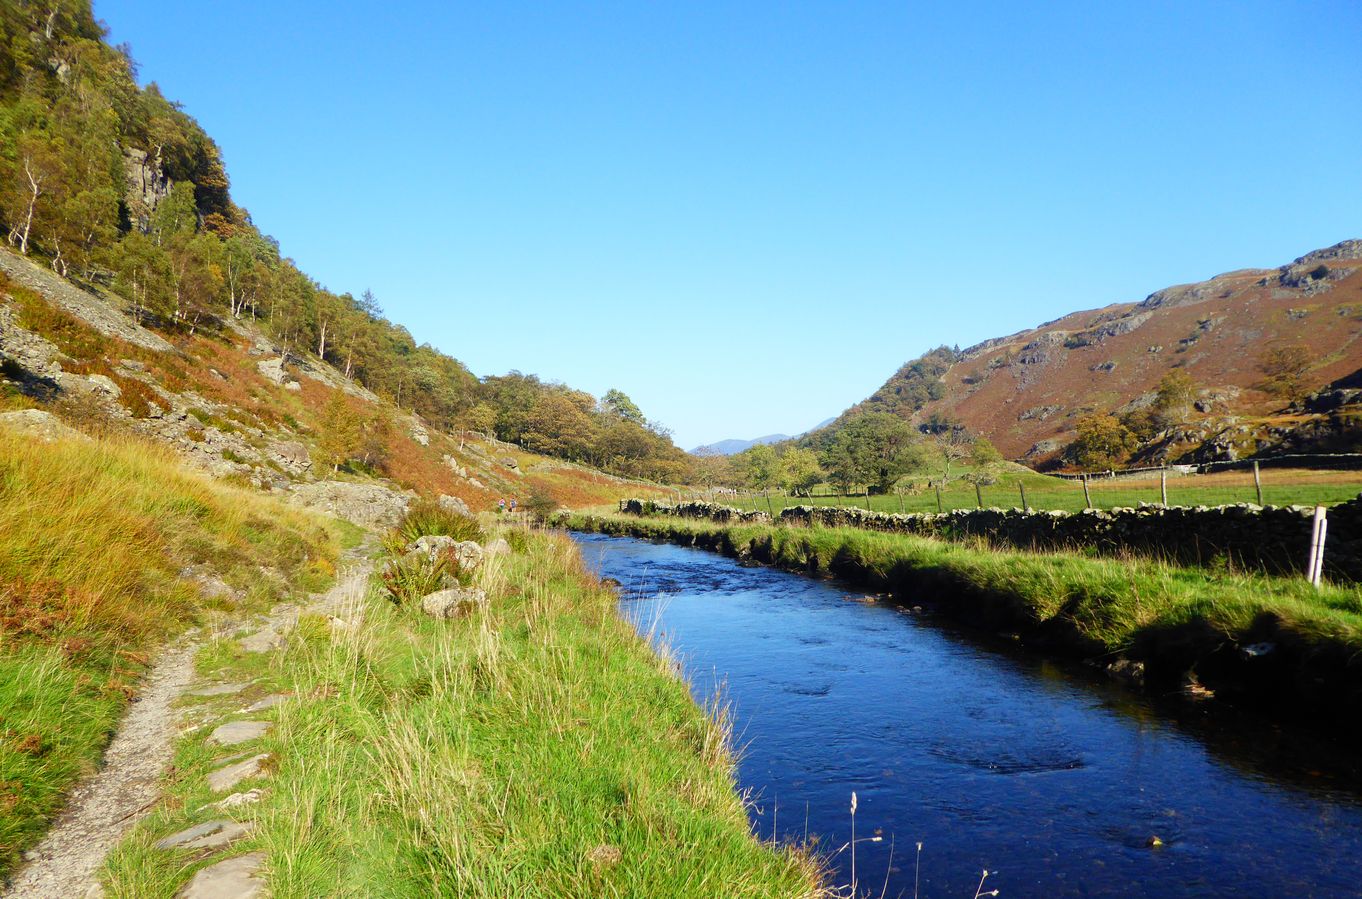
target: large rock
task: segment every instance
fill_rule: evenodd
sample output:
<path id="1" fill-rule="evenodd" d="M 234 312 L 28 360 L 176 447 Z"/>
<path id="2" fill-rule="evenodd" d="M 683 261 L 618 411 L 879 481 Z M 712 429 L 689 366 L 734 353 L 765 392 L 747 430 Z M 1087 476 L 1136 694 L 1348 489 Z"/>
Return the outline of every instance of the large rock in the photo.
<path id="1" fill-rule="evenodd" d="M 441 508 L 454 513 L 469 516 L 471 512 L 467 504 L 461 499 L 457 497 L 441 494 L 438 499 L 438 503 Z"/>
<path id="2" fill-rule="evenodd" d="M 44 442 L 53 442 L 65 439 L 88 439 L 84 434 L 72 428 L 50 413 L 34 409 L 29 409 L 0 413 L 0 428 L 18 432 Z"/>
<path id="3" fill-rule="evenodd" d="M 442 553 L 452 551 L 458 542 L 451 537 L 444 535 L 427 535 L 418 538 L 407 547 L 407 553 L 421 553 L 433 559 Z"/>
<path id="4" fill-rule="evenodd" d="M 432 617 L 444 619 L 460 617 L 486 607 L 488 598 L 482 589 L 458 587 L 439 591 L 423 597 L 421 604 L 422 611 Z"/>
<path id="5" fill-rule="evenodd" d="M 217 727 L 207 739 L 210 744 L 229 746 L 241 744 L 259 738 L 269 731 L 271 727 L 270 722 L 242 720 L 230 722 Z"/>
<path id="6" fill-rule="evenodd" d="M 268 458 L 272 460 L 288 473 L 297 475 L 306 473 L 313 466 L 307 446 L 301 442 L 293 441 L 279 441 L 270 444 L 268 448 Z"/>
<path id="7" fill-rule="evenodd" d="M 290 494 L 290 502 L 348 520 L 366 528 L 381 529 L 395 526 L 405 514 L 411 500 L 410 496 L 390 489 L 378 484 L 329 481 L 296 486 Z"/>

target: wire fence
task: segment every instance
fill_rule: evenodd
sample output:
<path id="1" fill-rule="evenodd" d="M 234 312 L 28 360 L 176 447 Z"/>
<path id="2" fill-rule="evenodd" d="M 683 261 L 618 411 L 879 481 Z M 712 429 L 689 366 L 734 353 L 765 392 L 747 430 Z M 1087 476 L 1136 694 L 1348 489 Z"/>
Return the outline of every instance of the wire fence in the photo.
<path id="1" fill-rule="evenodd" d="M 678 500 L 701 500 L 777 514 L 785 507 L 801 505 L 855 507 L 881 512 L 919 513 L 993 507 L 1062 511 L 1137 507 L 1142 504 L 1170 506 L 1215 506 L 1231 504 L 1329 506 L 1355 498 L 1362 492 L 1362 466 L 1294 468 L 1255 466 L 1251 462 L 1222 464 L 1209 472 L 1150 469 L 1151 474 L 1142 477 L 1101 475 L 1074 478 L 1004 477 L 993 483 L 954 481 L 943 487 L 919 484 L 896 492 L 843 494 L 824 490 L 797 496 L 780 491 L 678 490 L 673 497 Z"/>

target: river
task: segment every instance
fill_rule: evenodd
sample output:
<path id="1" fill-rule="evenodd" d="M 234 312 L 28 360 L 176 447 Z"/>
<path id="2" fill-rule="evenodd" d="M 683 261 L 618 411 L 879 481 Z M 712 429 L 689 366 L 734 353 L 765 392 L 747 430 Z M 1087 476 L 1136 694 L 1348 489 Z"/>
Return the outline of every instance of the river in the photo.
<path id="1" fill-rule="evenodd" d="M 1354 754 L 1229 713 L 1146 699 L 1080 666 L 1038 660 L 1000 637 L 961 630 L 930 613 L 930 597 L 871 598 L 836 583 L 741 563 L 701 550 L 620 538 L 574 534 L 591 570 L 621 582 L 621 611 L 645 633 L 656 632 L 679 656 L 695 697 L 703 701 L 721 685 L 734 713 L 740 784 L 754 796 L 749 814 L 759 835 L 795 842 L 811 839 L 831 860 L 838 885 L 851 881 L 851 849 L 835 852 L 851 838 L 851 792 L 857 793 L 855 865 L 858 885 L 868 895 L 913 896 L 916 876 L 922 898 L 973 896 L 984 868 L 1002 897 L 1119 896 L 1362 896 L 1362 796 Z"/>

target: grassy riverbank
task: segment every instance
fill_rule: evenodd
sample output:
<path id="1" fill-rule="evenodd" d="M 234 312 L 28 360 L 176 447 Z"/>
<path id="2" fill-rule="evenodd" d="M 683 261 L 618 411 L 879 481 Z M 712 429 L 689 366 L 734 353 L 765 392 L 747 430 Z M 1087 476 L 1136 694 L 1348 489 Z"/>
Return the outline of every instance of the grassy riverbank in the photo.
<path id="1" fill-rule="evenodd" d="M 685 685 L 616 612 L 616 596 L 583 571 L 576 548 L 564 538 L 510 531 L 511 554 L 490 557 L 475 576 L 490 598 L 488 609 L 440 621 L 393 603 L 361 581 L 330 615 L 305 615 L 284 649 L 270 658 L 242 652 L 235 641 L 220 641 L 200 658 L 201 672 L 215 680 L 255 682 L 244 695 L 202 700 L 206 718 L 234 711 L 261 694 L 286 691 L 291 698 L 260 716 L 276 722 L 272 732 L 240 750 L 270 754 L 270 776 L 235 788 L 264 787 L 261 800 L 226 812 L 256 827 L 231 853 L 263 850 L 275 899 L 320 896 L 816 896 L 818 872 L 807 858 L 754 840 L 739 796 L 725 729 L 694 704 Z M 182 827 L 223 816 L 202 777 L 228 754 L 204 745 L 205 729 L 181 741 L 169 800 L 145 820 L 110 860 L 105 878 L 112 896 L 168 896 L 210 858 L 155 849 L 154 841 Z"/>
<path id="2" fill-rule="evenodd" d="M 314 585 L 332 573 L 338 537 L 332 526 L 256 494 L 232 488 L 186 470 L 170 452 L 137 441 L 70 439 L 50 443 L 0 430 L 0 877 L 15 864 L 20 851 L 38 838 L 79 776 L 92 770 L 157 646 L 213 609 L 264 607 L 295 586 Z"/>
<path id="3" fill-rule="evenodd" d="M 1075 553 L 1039 553 L 994 550 L 983 545 L 840 528 L 725 525 L 689 520 L 604 514 L 575 516 L 569 523 L 574 528 L 695 545 L 804 572 L 836 575 L 873 590 L 893 592 L 903 601 L 929 603 L 944 613 L 987 629 L 1013 631 L 1038 647 L 1107 662 L 1123 658 L 1143 665 L 1150 686 L 1161 691 L 1184 689 L 1193 683 L 1271 706 L 1283 713 L 1339 715 L 1343 709 L 1356 710 L 1362 697 L 1362 664 L 1353 661 L 1362 649 L 1362 591 L 1327 586 L 1317 591 L 1302 580 L 1215 573 L 1142 560 L 1098 559 Z M 1270 648 L 1256 654 L 1248 648 L 1262 644 Z"/>

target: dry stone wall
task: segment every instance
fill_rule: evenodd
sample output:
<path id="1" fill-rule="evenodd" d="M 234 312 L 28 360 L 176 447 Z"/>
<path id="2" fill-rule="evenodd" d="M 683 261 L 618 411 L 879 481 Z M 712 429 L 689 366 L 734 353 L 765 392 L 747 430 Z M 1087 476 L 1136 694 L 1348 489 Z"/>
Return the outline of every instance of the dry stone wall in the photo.
<path id="1" fill-rule="evenodd" d="M 1306 566 L 1312 529 L 1313 507 L 1237 504 L 1222 506 L 1164 507 L 1155 505 L 1075 512 L 987 509 L 932 513 L 890 514 L 853 508 L 800 506 L 784 509 L 776 519 L 779 523 L 800 526 L 849 527 L 954 540 L 977 538 L 999 547 L 1033 550 L 1082 550 L 1108 556 L 1135 555 L 1163 559 L 1185 565 L 1222 566 L 1285 575 L 1302 574 Z M 1362 582 L 1362 498 L 1330 508 L 1325 560 L 1325 576 L 1336 581 Z M 653 501 L 623 500 L 619 511 L 635 515 L 666 515 L 727 523 L 770 524 L 773 518 L 765 512 L 749 512 L 712 503 L 694 502 L 674 504 Z"/>

